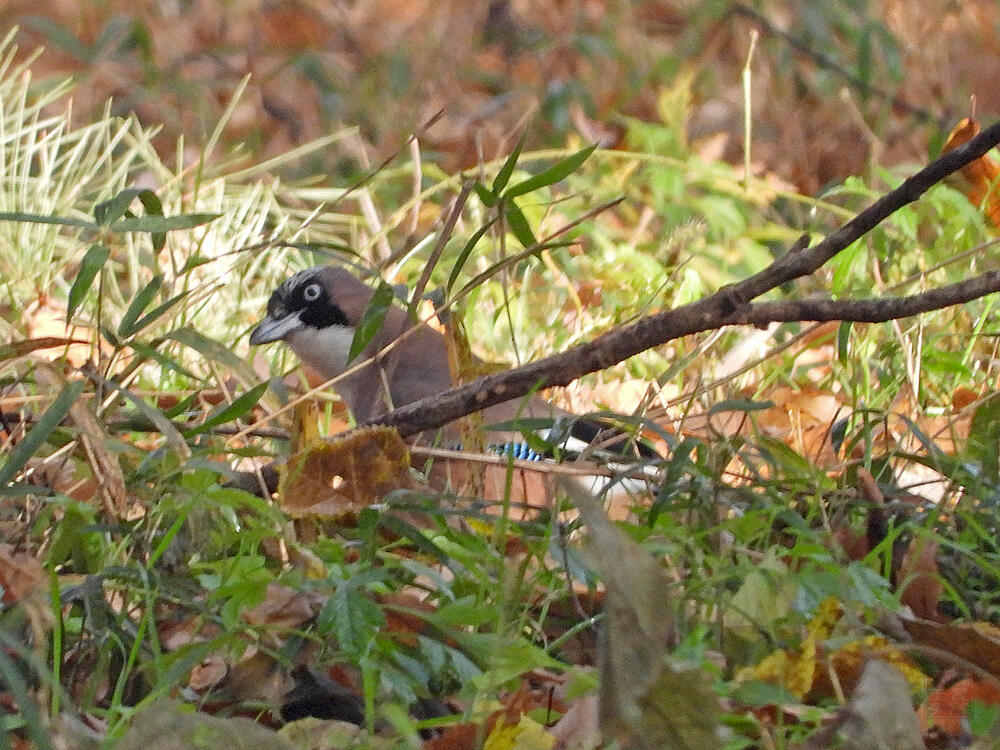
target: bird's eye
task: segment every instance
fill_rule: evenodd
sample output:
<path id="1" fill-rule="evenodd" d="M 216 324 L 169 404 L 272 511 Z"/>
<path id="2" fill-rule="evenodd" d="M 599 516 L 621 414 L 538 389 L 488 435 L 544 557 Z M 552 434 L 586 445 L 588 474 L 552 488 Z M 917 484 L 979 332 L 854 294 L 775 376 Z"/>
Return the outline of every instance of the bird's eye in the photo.
<path id="1" fill-rule="evenodd" d="M 319 299 L 322 293 L 322 287 L 317 283 L 311 283 L 304 288 L 303 293 L 303 299 L 307 302 L 313 302 Z"/>

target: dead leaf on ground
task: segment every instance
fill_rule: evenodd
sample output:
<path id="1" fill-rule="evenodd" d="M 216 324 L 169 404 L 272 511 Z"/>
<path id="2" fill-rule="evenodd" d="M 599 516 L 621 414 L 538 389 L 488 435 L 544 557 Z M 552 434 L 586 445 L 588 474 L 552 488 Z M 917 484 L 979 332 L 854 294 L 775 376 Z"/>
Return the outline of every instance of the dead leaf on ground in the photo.
<path id="1" fill-rule="evenodd" d="M 860 680 L 848 705 L 839 711 L 832 724 L 812 736 L 805 746 L 809 750 L 820 750 L 824 748 L 839 748 L 843 750 L 924 750 L 924 744 L 918 722 L 911 704 L 909 686 L 901 673 L 891 665 L 879 660 L 870 660 L 865 666 Z"/>
<path id="2" fill-rule="evenodd" d="M 954 666 L 955 660 L 947 660 L 948 654 L 985 670 L 993 676 L 1000 677 L 1000 629 L 988 623 L 954 623 L 944 624 L 915 618 L 903 617 L 902 622 L 904 627 L 917 644 L 944 652 L 942 660 L 949 666 Z M 938 658 L 931 652 L 930 658 Z"/>
<path id="3" fill-rule="evenodd" d="M 326 598 L 316 594 L 291 588 L 271 581 L 267 586 L 264 601 L 242 613 L 244 621 L 253 626 L 267 626 L 293 629 L 301 626 L 315 617 Z"/>
<path id="4" fill-rule="evenodd" d="M 989 706 L 1000 706 L 1000 687 L 993 681 L 976 678 L 964 678 L 945 688 L 935 689 L 929 693 L 926 700 L 917 710 L 918 719 L 925 730 L 935 726 L 950 734 L 958 735 L 964 732 L 963 721 L 966 717 L 968 704 L 974 700 Z"/>
<path id="5" fill-rule="evenodd" d="M 46 578 L 40 561 L 33 556 L 23 552 L 17 552 L 12 545 L 5 543 L 0 543 L 0 585 L 3 589 L 2 598 L 3 603 L 10 604 L 21 601 L 42 585 Z"/>
<path id="6" fill-rule="evenodd" d="M 843 605 L 834 598 L 827 598 L 820 606 L 816 614 L 807 626 L 807 633 L 797 648 L 775 650 L 756 665 L 742 669 L 737 676 L 737 680 L 759 680 L 780 685 L 798 698 L 816 700 L 852 690 L 861 677 L 864 665 L 873 658 L 890 664 L 906 677 L 913 691 L 926 688 L 930 680 L 913 662 L 905 652 L 881 636 L 861 635 L 832 650 L 825 644 L 836 636 L 850 635 L 842 632 Z"/>
<path id="7" fill-rule="evenodd" d="M 599 720 L 599 703 L 597 694 L 591 694 L 582 697 L 571 703 L 566 712 L 550 731 L 556 741 L 555 750 L 595 750 L 601 745 L 601 736 Z"/>
<path id="8" fill-rule="evenodd" d="M 600 723 L 606 739 L 618 738 L 624 746 L 655 749 L 669 747 L 678 750 L 709 750 L 723 746 L 727 731 L 716 719 L 722 713 L 718 698 L 712 690 L 708 676 L 695 666 L 683 663 L 671 657 L 668 648 L 674 637 L 674 627 L 666 594 L 670 589 L 669 580 L 661 564 L 642 549 L 608 518 L 598 500 L 566 482 L 562 487 L 579 510 L 588 531 L 587 553 L 604 581 L 606 591 L 604 627 L 601 632 L 600 667 Z"/>
<path id="9" fill-rule="evenodd" d="M 921 619 L 942 623 L 948 622 L 949 618 L 939 612 L 938 607 L 944 588 L 937 562 L 938 542 L 921 538 L 915 538 L 910 542 L 897 574 L 897 579 L 901 587 L 900 600 L 904 605 L 909 606 L 914 615 Z"/>
<path id="10" fill-rule="evenodd" d="M 253 748 L 257 750 L 293 750 L 292 746 L 275 732 L 247 718 L 222 718 L 191 711 L 188 707 L 176 701 L 161 700 L 150 705 L 132 718 L 130 729 L 115 746 L 123 750 L 189 750 L 193 748 Z"/>

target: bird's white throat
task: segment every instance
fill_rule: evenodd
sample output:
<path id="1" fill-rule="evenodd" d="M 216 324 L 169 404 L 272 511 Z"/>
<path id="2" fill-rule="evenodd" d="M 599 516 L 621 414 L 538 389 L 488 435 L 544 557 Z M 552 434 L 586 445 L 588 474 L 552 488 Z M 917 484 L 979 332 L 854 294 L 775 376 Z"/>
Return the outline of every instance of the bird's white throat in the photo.
<path id="1" fill-rule="evenodd" d="M 347 359 L 356 329 L 344 326 L 332 325 L 319 329 L 307 326 L 291 333 L 286 340 L 289 346 L 302 361 L 322 376 L 328 379 L 345 372 Z"/>

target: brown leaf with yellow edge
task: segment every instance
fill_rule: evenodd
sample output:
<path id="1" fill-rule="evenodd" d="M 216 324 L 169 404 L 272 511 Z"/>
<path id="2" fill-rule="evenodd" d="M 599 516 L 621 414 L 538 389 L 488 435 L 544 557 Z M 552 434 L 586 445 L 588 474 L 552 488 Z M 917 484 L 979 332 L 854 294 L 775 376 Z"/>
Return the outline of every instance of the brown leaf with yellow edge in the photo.
<path id="1" fill-rule="evenodd" d="M 909 658 L 906 654 L 881 636 L 868 635 L 851 641 L 833 651 L 828 650 L 822 643 L 833 636 L 842 613 L 842 605 L 835 598 L 829 598 L 820 604 L 816 616 L 808 623 L 806 637 L 798 648 L 773 652 L 756 665 L 741 670 L 737 677 L 739 681 L 751 679 L 779 684 L 800 699 L 816 699 L 851 692 L 859 680 L 865 663 L 873 658 L 887 662 L 900 670 L 913 691 L 925 689 L 931 681 Z"/>
<path id="2" fill-rule="evenodd" d="M 290 458 L 283 472 L 279 488 L 279 504 L 291 517 L 316 517 L 334 520 L 352 517 L 369 505 L 382 501 L 393 490 L 414 487 L 409 473 L 410 461 L 406 445 L 394 429 L 382 427 L 369 427 L 354 431 L 345 436 L 317 444 L 304 446 Z"/>
<path id="3" fill-rule="evenodd" d="M 1000 227 L 1000 164 L 987 154 L 962 168 L 957 175 L 953 175 L 946 181 L 965 195 L 971 203 L 981 208 L 995 226 Z M 977 121 L 971 118 L 964 118 L 951 132 L 941 153 L 946 153 L 964 144 L 980 132 L 980 127 Z"/>

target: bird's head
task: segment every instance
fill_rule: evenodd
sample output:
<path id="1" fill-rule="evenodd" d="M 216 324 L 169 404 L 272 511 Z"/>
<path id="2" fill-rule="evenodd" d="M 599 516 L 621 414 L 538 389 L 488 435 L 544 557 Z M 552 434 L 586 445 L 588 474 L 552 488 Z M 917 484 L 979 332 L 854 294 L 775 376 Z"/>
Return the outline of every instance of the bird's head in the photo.
<path id="1" fill-rule="evenodd" d="M 267 306 L 267 315 L 251 332 L 249 344 L 259 345 L 282 340 L 303 360 L 325 377 L 333 377 L 343 370 L 357 324 L 372 295 L 372 290 L 346 269 L 330 266 L 320 266 L 298 272 L 285 281 L 271 294 Z"/>

